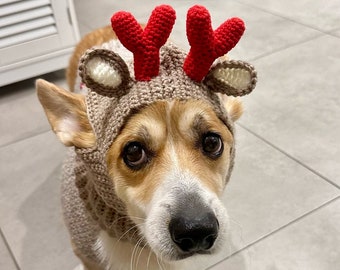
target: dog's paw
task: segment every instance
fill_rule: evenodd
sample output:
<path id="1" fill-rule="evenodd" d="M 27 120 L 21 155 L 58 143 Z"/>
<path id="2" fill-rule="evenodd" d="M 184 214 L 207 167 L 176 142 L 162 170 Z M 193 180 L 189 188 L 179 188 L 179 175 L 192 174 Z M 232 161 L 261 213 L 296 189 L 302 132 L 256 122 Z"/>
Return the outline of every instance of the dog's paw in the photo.
<path id="1" fill-rule="evenodd" d="M 82 264 L 80 264 L 77 266 L 72 270 L 85 270 L 84 266 Z"/>

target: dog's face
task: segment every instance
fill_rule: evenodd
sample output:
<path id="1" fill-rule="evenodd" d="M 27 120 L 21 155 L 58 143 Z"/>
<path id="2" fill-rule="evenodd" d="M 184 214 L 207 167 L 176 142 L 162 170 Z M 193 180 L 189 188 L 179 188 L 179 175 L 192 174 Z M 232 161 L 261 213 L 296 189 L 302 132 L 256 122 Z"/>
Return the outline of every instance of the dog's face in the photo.
<path id="1" fill-rule="evenodd" d="M 121 132 L 115 140 L 107 153 L 107 166 L 117 193 L 126 205 L 130 218 L 138 225 L 142 235 L 155 254 L 169 260 L 179 260 L 195 254 L 212 253 L 227 242 L 228 226 L 227 212 L 219 199 L 226 183 L 234 140 L 231 132 L 216 115 L 211 106 L 201 101 L 175 101 L 168 102 L 157 102 L 143 109 L 129 119 Z M 78 147 L 89 147 L 95 143 L 95 137 L 86 116 L 86 108 L 83 96 L 66 92 L 40 79 L 37 83 L 38 95 L 54 131 L 65 145 L 74 145 Z M 231 102 L 226 109 L 234 122 L 241 114 L 241 107 L 239 102 Z"/>
<path id="2" fill-rule="evenodd" d="M 139 227 L 143 235 L 155 253 L 171 260 L 181 259 L 196 253 L 209 253 L 226 240 L 227 228 L 227 214 L 219 199 L 225 185 L 225 180 L 229 171 L 230 155 L 233 145 L 233 135 L 216 115 L 210 106 L 201 101 L 171 102 L 158 102 L 144 109 L 130 119 L 109 150 L 107 156 L 107 162 L 118 196 L 125 202 L 130 216 Z"/>

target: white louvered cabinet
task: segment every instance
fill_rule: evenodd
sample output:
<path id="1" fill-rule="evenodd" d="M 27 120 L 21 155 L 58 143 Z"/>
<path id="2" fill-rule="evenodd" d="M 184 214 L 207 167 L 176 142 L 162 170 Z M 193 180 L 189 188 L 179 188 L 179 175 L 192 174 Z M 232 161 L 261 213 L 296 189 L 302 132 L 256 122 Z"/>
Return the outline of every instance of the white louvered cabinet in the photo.
<path id="1" fill-rule="evenodd" d="M 72 0 L 0 0 L 0 86 L 11 83 L 66 67 L 70 55 L 74 46 L 79 39 L 79 32 L 73 4 Z"/>

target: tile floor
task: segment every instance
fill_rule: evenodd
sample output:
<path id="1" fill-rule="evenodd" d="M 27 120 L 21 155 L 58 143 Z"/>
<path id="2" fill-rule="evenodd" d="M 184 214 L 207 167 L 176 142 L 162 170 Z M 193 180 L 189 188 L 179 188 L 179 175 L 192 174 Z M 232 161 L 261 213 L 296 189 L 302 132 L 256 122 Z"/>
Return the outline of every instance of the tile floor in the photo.
<path id="1" fill-rule="evenodd" d="M 316 0 L 272 1 L 268 0 L 208 1 L 173 0 L 161 2 L 171 4 L 177 10 L 177 20 L 171 39 L 187 50 L 188 46 L 185 35 L 185 15 L 188 8 L 197 2 L 207 6 L 211 13 L 215 27 L 228 17 L 241 16 L 246 22 L 247 30 L 242 40 L 230 54 L 231 58 L 247 60 L 256 66 L 259 76 L 258 86 L 254 93 L 244 98 L 245 113 L 237 126 L 237 139 L 238 149 L 235 171 L 223 198 L 231 216 L 232 230 L 232 241 L 229 248 L 220 255 L 206 260 L 201 269 L 230 270 L 333 270 L 340 269 L 340 64 L 340 0 Z M 0 88 L 0 270 L 47 270 L 73 269 L 78 263 L 71 250 L 61 216 L 59 202 L 59 172 L 65 150 L 52 133 L 35 95 L 34 78 Z M 75 0 L 81 35 L 108 23 L 113 12 L 123 9 L 131 11 L 139 21 L 146 21 L 153 7 L 162 1 L 151 1 Z M 63 70 L 41 76 L 66 88 Z"/>

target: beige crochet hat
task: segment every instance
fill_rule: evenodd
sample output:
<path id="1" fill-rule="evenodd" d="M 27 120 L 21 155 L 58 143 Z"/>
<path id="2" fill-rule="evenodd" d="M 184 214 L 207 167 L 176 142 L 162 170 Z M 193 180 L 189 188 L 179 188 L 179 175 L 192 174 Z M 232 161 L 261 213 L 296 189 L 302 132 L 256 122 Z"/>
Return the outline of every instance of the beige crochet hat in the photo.
<path id="1" fill-rule="evenodd" d="M 114 14 L 111 20 L 113 28 L 122 44 L 133 53 L 133 61 L 128 61 L 112 50 L 100 48 L 88 50 L 82 58 L 79 69 L 82 80 L 88 89 L 86 100 L 88 116 L 96 137 L 96 146 L 89 149 L 76 148 L 76 159 L 75 172 L 76 183 L 80 196 L 92 218 L 98 222 L 101 228 L 105 230 L 112 236 L 133 240 L 137 229 L 129 230 L 134 225 L 127 215 L 125 205 L 116 195 L 112 180 L 109 176 L 105 160 L 107 151 L 118 135 L 131 115 L 135 114 L 142 108 L 157 101 L 168 101 L 176 99 L 185 101 L 190 99 L 203 100 L 212 106 L 217 115 L 233 133 L 233 125 L 219 99 L 217 92 L 228 95 L 239 96 L 250 93 L 256 85 L 256 73 L 253 67 L 246 62 L 238 61 L 221 61 L 216 59 L 226 53 L 235 46 L 243 33 L 244 29 L 243 21 L 238 18 L 229 19 L 213 32 L 211 27 L 210 16 L 207 10 L 201 6 L 194 6 L 188 11 L 187 24 L 187 33 L 191 48 L 188 54 L 182 51 L 172 44 L 164 45 L 170 33 L 175 20 L 175 12 L 170 6 L 162 5 L 154 10 L 144 30 L 129 13 L 121 12 Z"/>

